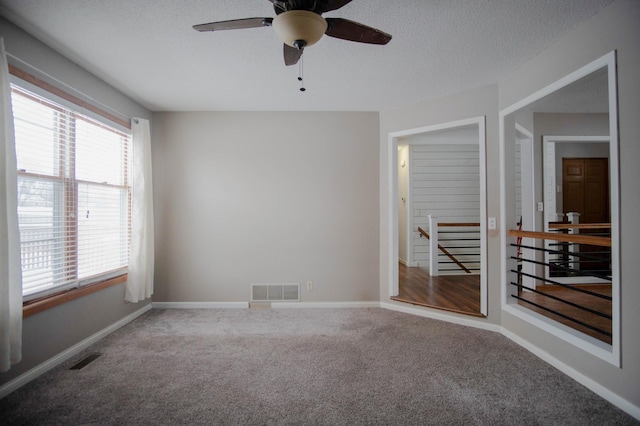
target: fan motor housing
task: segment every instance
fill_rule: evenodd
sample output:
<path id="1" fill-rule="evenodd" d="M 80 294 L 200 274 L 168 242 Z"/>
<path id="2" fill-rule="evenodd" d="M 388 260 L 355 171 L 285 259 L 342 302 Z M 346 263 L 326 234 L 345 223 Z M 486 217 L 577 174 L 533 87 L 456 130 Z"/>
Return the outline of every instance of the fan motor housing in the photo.
<path id="1" fill-rule="evenodd" d="M 305 48 L 318 42 L 327 30 L 328 26 L 327 21 L 320 15 L 313 12 L 301 10 L 292 10 L 277 15 L 273 20 L 272 25 L 279 38 L 286 44 L 297 49 L 303 43 Z"/>

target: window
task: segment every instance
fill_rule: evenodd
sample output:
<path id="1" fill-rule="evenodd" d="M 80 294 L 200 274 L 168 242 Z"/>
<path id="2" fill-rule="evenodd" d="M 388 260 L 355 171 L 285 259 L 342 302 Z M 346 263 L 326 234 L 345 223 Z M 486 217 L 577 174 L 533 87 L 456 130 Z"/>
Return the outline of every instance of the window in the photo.
<path id="1" fill-rule="evenodd" d="M 18 175 L 18 210 L 23 278 L 23 296 L 25 301 L 83 285 L 92 283 L 125 273 L 129 257 L 130 193 L 129 162 L 130 136 L 114 127 L 16 86 L 12 86 L 12 101 L 14 118 Z"/>

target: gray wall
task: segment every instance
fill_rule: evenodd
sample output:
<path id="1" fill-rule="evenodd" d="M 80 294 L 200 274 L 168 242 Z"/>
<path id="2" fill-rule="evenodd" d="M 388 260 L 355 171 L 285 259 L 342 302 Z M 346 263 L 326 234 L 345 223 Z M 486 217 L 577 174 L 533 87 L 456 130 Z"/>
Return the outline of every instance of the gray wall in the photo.
<path id="1" fill-rule="evenodd" d="M 619 0 L 588 21 L 577 27 L 574 31 L 506 77 L 499 84 L 499 97 L 500 109 L 505 108 L 611 51 L 617 49 L 618 83 L 620 175 L 621 261 L 621 294 L 622 368 L 617 368 L 578 349 L 553 336 L 548 334 L 513 316 L 503 312 L 502 325 L 511 332 L 528 341 L 557 359 L 636 405 L 640 407 L 640 334 L 637 329 L 640 322 L 640 289 L 638 285 L 636 265 L 640 246 L 640 228 L 637 224 L 637 212 L 640 208 L 640 192 L 637 187 L 640 177 L 640 169 L 637 165 L 640 155 L 640 145 L 637 138 L 640 133 L 640 81 L 637 76 L 640 65 L 640 50 L 637 43 L 640 38 L 640 2 L 629 0 Z"/>
<path id="2" fill-rule="evenodd" d="M 26 318 L 23 324 L 23 361 L 15 365 L 7 373 L 0 373 L 0 386 L 129 315 L 150 302 L 131 304 L 124 301 L 124 283 L 115 286 Z M 108 106 L 126 115 L 150 119 L 150 112 L 92 75 L 47 47 L 43 44 L 4 19 L 0 16 L 0 35 L 3 39 L 10 63 L 47 81 L 65 90 L 69 90 L 68 85 L 83 93 L 71 93 L 90 101 L 90 98 L 101 100 L 103 108 Z"/>
<path id="3" fill-rule="evenodd" d="M 157 251 L 154 301 L 221 302 L 249 302 L 250 283 L 302 283 L 301 302 L 346 302 L 377 301 L 378 263 L 378 113 L 231 112 L 154 113 L 154 141 L 153 152 Z M 307 291 L 303 284 L 313 280 L 313 291 Z"/>

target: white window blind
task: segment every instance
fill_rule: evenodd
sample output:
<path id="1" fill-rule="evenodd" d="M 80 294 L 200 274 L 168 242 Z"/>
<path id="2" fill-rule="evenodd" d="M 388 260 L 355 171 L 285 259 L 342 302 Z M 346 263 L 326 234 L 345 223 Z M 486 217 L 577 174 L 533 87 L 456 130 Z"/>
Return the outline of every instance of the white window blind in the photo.
<path id="1" fill-rule="evenodd" d="M 128 152 L 130 143 L 130 136 L 108 125 L 13 85 L 12 94 L 18 173 L 18 209 L 23 277 L 23 295 L 26 300 L 107 278 L 122 273 L 128 264 L 130 211 L 129 164 Z"/>

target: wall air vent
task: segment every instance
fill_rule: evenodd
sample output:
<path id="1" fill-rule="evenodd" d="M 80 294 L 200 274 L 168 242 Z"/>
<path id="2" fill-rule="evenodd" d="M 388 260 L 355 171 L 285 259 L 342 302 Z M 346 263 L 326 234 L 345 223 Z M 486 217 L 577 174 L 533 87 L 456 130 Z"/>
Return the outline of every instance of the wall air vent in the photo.
<path id="1" fill-rule="evenodd" d="M 251 284 L 251 302 L 275 302 L 279 301 L 286 302 L 296 302 L 300 301 L 300 284 Z"/>

